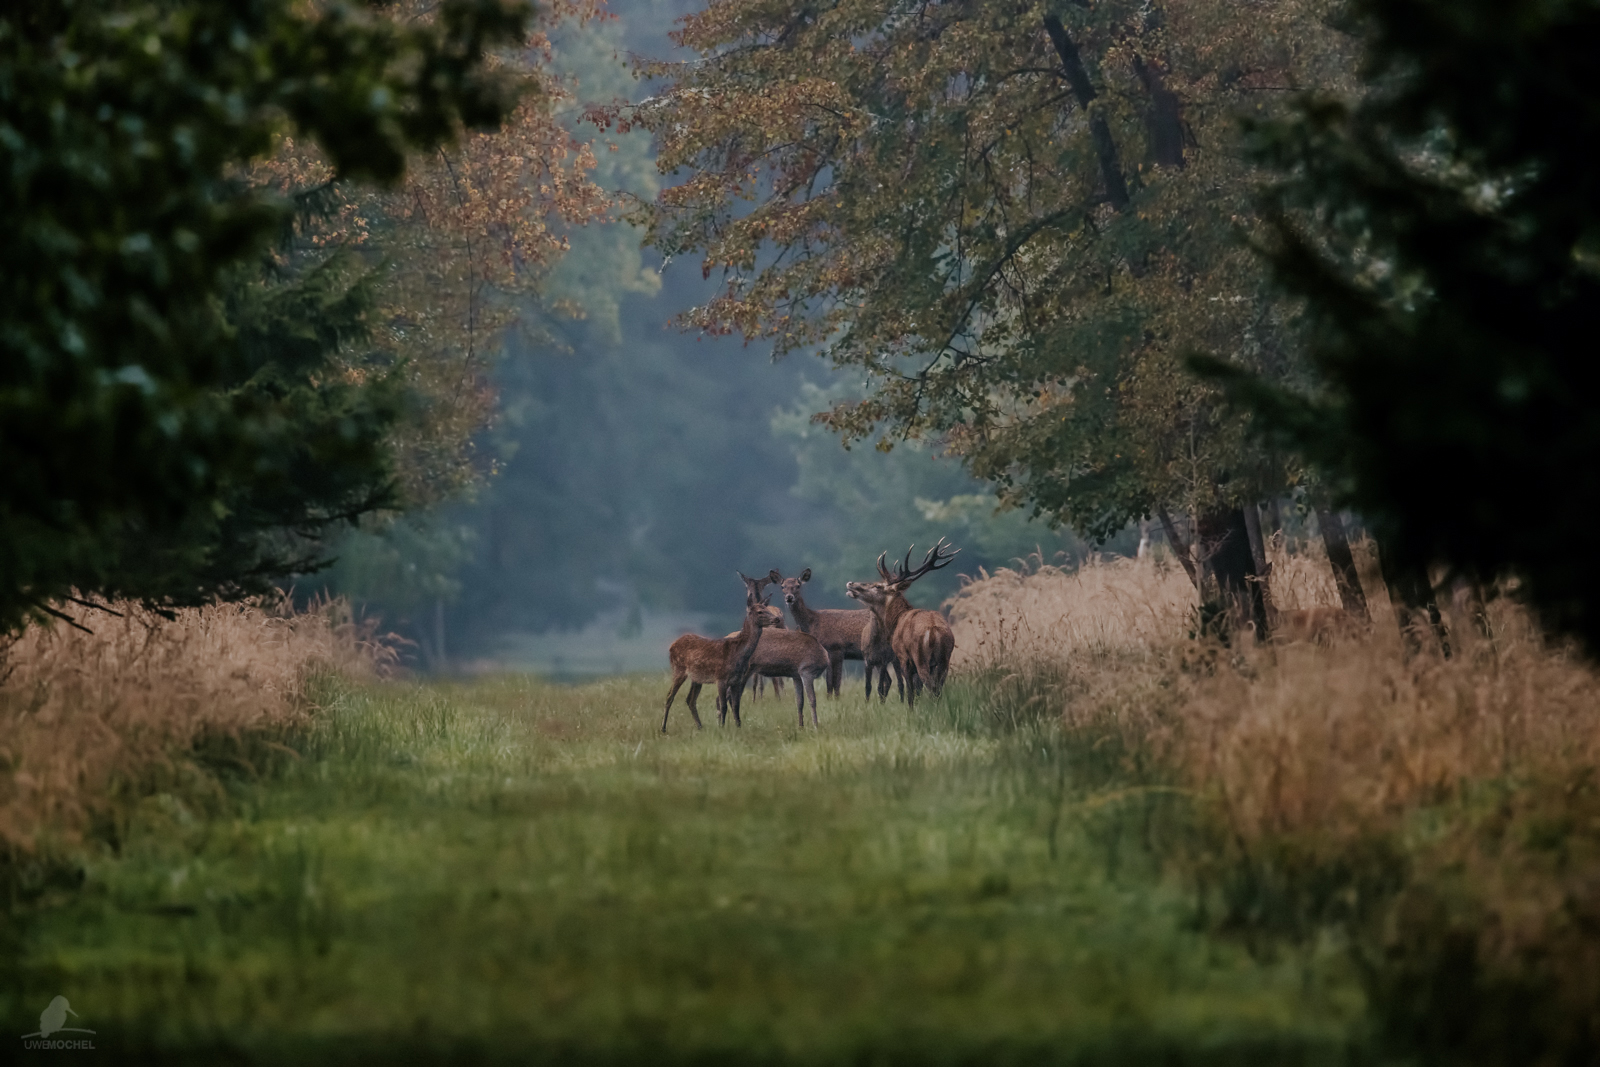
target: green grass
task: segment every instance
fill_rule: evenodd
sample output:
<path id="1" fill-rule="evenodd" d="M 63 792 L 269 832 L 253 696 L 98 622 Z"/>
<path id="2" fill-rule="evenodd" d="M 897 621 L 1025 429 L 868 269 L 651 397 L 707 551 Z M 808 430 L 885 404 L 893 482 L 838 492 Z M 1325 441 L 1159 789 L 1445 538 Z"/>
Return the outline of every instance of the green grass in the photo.
<path id="1" fill-rule="evenodd" d="M 226 796 L 160 794 L 142 801 L 116 846 L 86 860 L 84 884 L 13 908 L 8 946 L 19 957 L 0 996 L 0 1012 L 21 1035 L 55 994 L 66 995 L 100 1048 L 126 1059 L 265 1062 L 440 1061 L 823 1063 L 1346 1063 L 1359 1045 L 1363 1000 L 1337 946 L 1326 944 L 1264 960 L 1197 927 L 1195 897 L 1160 875 L 1151 836 L 1182 831 L 1184 798 L 1120 779 L 1045 726 L 989 729 L 980 691 L 959 687 L 916 710 L 864 704 L 855 688 L 821 705 L 821 731 L 797 729 L 792 699 L 746 702 L 745 727 L 695 731 L 679 698 L 668 737 L 658 733 L 665 678 L 645 677 L 567 688 L 519 677 L 453 685 L 327 686 L 317 727 L 269 772 L 226 771 Z"/>

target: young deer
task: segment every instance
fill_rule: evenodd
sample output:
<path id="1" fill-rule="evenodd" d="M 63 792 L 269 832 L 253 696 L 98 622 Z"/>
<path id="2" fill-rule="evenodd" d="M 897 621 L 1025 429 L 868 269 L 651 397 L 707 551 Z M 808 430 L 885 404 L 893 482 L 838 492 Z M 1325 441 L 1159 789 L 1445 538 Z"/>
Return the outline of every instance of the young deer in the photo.
<path id="1" fill-rule="evenodd" d="M 869 610 L 813 609 L 804 602 L 802 586 L 811 579 L 811 568 L 807 568 L 797 577 L 784 579 L 776 568 L 769 572 L 768 581 L 780 585 L 784 600 L 800 631 L 812 635 L 828 653 L 830 664 L 825 686 L 826 695 L 839 697 L 842 687 L 842 669 L 845 660 L 864 661 L 863 632 L 871 617 Z M 871 697 L 871 676 L 869 670 L 867 681 L 867 698 Z"/>
<path id="2" fill-rule="evenodd" d="M 768 680 L 765 676 L 752 671 L 748 676 L 747 686 L 753 696 L 759 697 L 764 695 L 766 684 Z M 780 609 L 774 607 L 768 609 L 776 616 L 775 620 L 768 624 L 768 628 L 782 630 L 787 629 Z M 783 693 L 783 679 L 775 676 L 771 681 L 774 697 L 782 698 Z M 758 597 L 767 584 L 768 585 L 774 581 L 770 578 L 756 579 Z M 736 634 L 729 634 L 730 639 Z"/>
<path id="3" fill-rule="evenodd" d="M 703 727 L 697 709 L 697 699 L 703 685 L 716 684 L 719 723 L 725 722 L 727 704 L 732 701 L 736 726 L 740 725 L 739 700 L 753 658 L 761 642 L 762 631 L 777 613 L 770 605 L 756 598 L 753 591 L 747 594 L 747 608 L 742 629 L 728 638 L 714 639 L 688 634 L 678 637 L 669 648 L 669 658 L 673 672 L 673 681 L 665 702 L 662 730 L 665 734 L 673 700 L 686 679 L 691 682 L 686 701 L 697 729 Z"/>
<path id="4" fill-rule="evenodd" d="M 788 678 L 794 682 L 800 726 L 804 726 L 805 703 L 809 697 L 813 725 L 819 725 L 814 689 L 814 678 L 825 675 L 830 668 L 830 660 L 827 652 L 817 640 L 804 632 L 784 629 L 767 631 L 749 665 L 749 670 L 771 679 Z M 766 583 L 743 577 L 751 596 Z"/>
<path id="5" fill-rule="evenodd" d="M 922 576 L 948 564 L 956 554 L 941 538 L 915 570 L 909 569 L 910 548 L 904 562 L 896 564 L 893 572 L 886 567 L 884 554 L 876 561 L 881 580 L 870 583 L 847 582 L 847 595 L 868 605 L 884 630 L 891 634 L 890 643 L 899 668 L 905 676 L 908 704 L 913 705 L 916 693 L 925 683 L 935 697 L 941 693 L 955 644 L 952 630 L 942 614 L 936 611 L 912 608 L 903 595 L 906 588 Z"/>

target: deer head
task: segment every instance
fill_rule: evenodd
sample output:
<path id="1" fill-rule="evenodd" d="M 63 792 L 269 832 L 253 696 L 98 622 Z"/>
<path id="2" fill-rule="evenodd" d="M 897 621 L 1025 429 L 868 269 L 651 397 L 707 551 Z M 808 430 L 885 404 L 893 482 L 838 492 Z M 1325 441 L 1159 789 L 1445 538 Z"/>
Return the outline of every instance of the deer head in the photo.
<path id="1" fill-rule="evenodd" d="M 784 602 L 793 607 L 802 594 L 801 586 L 810 580 L 812 572 L 810 568 L 806 568 L 799 576 L 784 579 L 778 570 L 774 569 L 769 572 L 768 581 L 779 585 L 782 591 Z"/>
<path id="2" fill-rule="evenodd" d="M 846 588 L 847 595 L 871 606 L 882 605 L 902 594 L 910 585 L 923 576 L 949 564 L 958 552 L 942 538 L 928 552 L 920 565 L 913 569 L 909 562 L 914 545 L 909 548 L 903 561 L 897 561 L 892 568 L 886 564 L 886 553 L 880 555 L 876 563 L 881 580 L 867 583 L 849 582 Z"/>

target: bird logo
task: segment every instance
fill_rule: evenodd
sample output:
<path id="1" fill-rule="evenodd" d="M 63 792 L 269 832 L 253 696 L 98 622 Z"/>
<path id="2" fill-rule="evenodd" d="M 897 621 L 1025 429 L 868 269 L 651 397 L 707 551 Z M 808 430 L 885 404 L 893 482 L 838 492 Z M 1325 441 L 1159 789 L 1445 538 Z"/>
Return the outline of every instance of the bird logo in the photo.
<path id="1" fill-rule="evenodd" d="M 92 1034 L 96 1031 L 64 1026 L 68 1013 L 76 1017 L 77 1013 L 71 1009 L 67 998 L 57 995 L 40 1015 L 40 1029 L 37 1033 L 24 1035 L 24 1039 L 36 1037 L 47 1038 L 59 1032 L 82 1033 Z"/>

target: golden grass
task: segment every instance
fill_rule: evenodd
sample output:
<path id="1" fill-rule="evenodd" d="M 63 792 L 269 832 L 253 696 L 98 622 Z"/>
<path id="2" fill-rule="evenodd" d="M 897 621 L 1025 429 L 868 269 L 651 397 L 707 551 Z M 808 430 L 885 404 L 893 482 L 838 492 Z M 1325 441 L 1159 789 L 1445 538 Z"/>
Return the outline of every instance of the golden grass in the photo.
<path id="1" fill-rule="evenodd" d="M 1072 574 L 1049 568 L 984 575 L 950 602 L 963 667 L 988 683 L 992 716 L 1056 723 L 1079 743 L 1081 773 L 1094 774 L 1097 753 L 1138 784 L 1127 796 L 1187 794 L 1194 833 L 1178 833 L 1170 857 L 1203 894 L 1216 890 L 1222 927 L 1253 937 L 1314 938 L 1331 923 L 1359 959 L 1375 1025 L 1396 1048 L 1461 1056 L 1449 1062 L 1592 1063 L 1600 1049 L 1600 754 L 1600 669 L 1569 645 L 1547 637 L 1510 595 L 1490 601 L 1483 634 L 1460 607 L 1446 604 L 1451 656 L 1426 633 L 1420 642 L 1402 640 L 1370 543 L 1354 546 L 1373 625 L 1307 640 L 1229 646 L 1188 637 L 1189 586 L 1183 574 L 1150 559 L 1095 564 Z M 1335 607 L 1339 600 L 1320 545 L 1291 557 L 1275 548 L 1270 590 L 1280 612 Z"/>
<path id="2" fill-rule="evenodd" d="M 1168 643 L 1182 634 L 1196 601 L 1193 584 L 1175 563 L 1146 556 L 1142 559 L 1093 559 L 1072 572 L 1044 564 L 1016 570 L 1001 568 L 968 582 L 947 603 L 956 640 L 952 669 L 968 670 L 1057 663 L 1081 653 L 1148 648 Z"/>
<path id="3" fill-rule="evenodd" d="M 1180 568 L 1149 557 L 1092 563 L 1073 573 L 1046 566 L 982 576 L 949 601 L 960 667 L 1033 676 L 1053 695 L 1068 726 L 1113 728 L 1132 748 L 1155 749 L 1190 785 L 1217 794 L 1237 841 L 1305 831 L 1334 840 L 1354 838 L 1475 781 L 1510 775 L 1549 776 L 1600 764 L 1600 671 L 1569 647 L 1546 639 L 1525 611 L 1504 596 L 1490 604 L 1490 639 L 1460 625 L 1451 629 L 1456 656 L 1406 653 L 1368 541 L 1355 547 L 1374 621 L 1369 635 L 1321 643 L 1228 649 L 1187 638 L 1194 589 Z M 1275 546 L 1270 594 L 1280 611 L 1338 606 L 1338 596 L 1320 544 L 1291 557 Z"/>
<path id="4" fill-rule="evenodd" d="M 284 614 L 256 604 L 225 604 L 182 610 L 170 620 L 132 604 L 112 605 L 119 614 L 97 613 L 86 619 L 93 633 L 60 622 L 35 626 L 0 645 L 0 861 L 36 853 L 42 846 L 76 841 L 95 819 L 109 813 L 120 791 L 135 790 L 151 773 L 174 769 L 201 739 L 283 729 L 301 724 L 307 712 L 304 696 L 308 675 L 320 668 L 369 673 L 386 661 L 383 651 L 350 617 L 346 605 L 331 601 L 302 614 Z"/>

